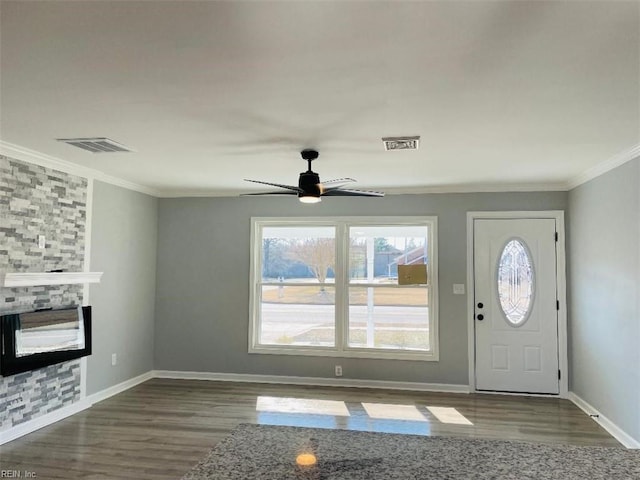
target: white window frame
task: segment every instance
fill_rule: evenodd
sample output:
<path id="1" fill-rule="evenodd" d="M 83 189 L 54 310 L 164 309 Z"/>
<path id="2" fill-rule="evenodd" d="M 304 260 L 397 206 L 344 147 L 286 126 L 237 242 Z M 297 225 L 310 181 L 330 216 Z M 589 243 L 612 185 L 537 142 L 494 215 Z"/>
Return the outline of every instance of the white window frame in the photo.
<path id="1" fill-rule="evenodd" d="M 438 282 L 437 216 L 367 217 L 251 217 L 250 270 L 250 308 L 248 352 L 255 354 L 266 354 L 366 358 L 404 360 L 439 361 Z M 429 336 L 430 352 L 356 347 L 348 347 L 348 311 L 349 307 L 347 297 L 349 276 L 348 269 L 349 227 L 358 226 L 378 226 L 424 225 L 428 227 L 428 278 Z M 264 227 L 289 227 L 304 226 L 331 226 L 336 228 L 335 310 L 336 345 L 332 347 L 320 346 L 302 346 L 264 345 L 258 343 L 260 331 L 262 272 L 262 231 Z"/>

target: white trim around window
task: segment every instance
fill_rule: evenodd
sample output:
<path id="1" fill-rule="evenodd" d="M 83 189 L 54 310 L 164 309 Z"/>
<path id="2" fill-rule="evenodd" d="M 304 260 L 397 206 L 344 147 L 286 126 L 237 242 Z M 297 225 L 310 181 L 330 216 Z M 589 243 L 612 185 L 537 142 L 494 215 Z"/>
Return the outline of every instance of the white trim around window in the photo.
<path id="1" fill-rule="evenodd" d="M 368 358 L 402 360 L 439 361 L 438 334 L 438 306 L 437 217 L 432 216 L 396 217 L 252 217 L 251 222 L 250 267 L 250 309 L 248 351 L 253 354 L 265 354 Z M 350 281 L 349 263 L 350 235 L 350 228 L 359 227 L 412 227 L 426 227 L 427 235 L 427 249 L 426 253 L 428 277 L 426 288 L 428 311 L 428 349 L 415 349 L 366 347 L 349 345 L 349 287 L 354 288 L 354 283 Z M 263 230 L 269 227 L 297 227 L 304 228 L 331 227 L 335 233 L 335 265 L 332 278 L 325 280 L 324 285 L 330 289 L 335 289 L 335 345 L 295 345 L 260 343 L 262 299 L 263 287 L 287 286 L 292 287 L 316 286 L 320 285 L 316 279 L 290 281 L 282 279 L 279 281 L 263 280 Z M 425 289 L 425 285 L 419 286 L 399 286 L 391 284 L 384 287 L 405 289 L 418 288 Z M 381 286 L 365 283 L 357 283 L 357 286 L 377 288 Z"/>

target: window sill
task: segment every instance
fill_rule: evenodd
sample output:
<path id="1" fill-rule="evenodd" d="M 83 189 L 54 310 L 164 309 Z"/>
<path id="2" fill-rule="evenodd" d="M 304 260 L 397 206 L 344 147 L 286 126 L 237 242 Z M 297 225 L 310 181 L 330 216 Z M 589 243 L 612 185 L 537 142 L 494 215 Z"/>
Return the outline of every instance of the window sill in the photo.
<path id="1" fill-rule="evenodd" d="M 294 347 L 284 348 L 277 346 L 251 346 L 248 351 L 249 354 L 291 355 L 298 356 L 334 357 L 345 358 L 364 358 L 382 360 L 423 361 L 439 361 L 439 355 L 435 352 L 414 352 L 360 349 L 353 349 L 339 350 L 335 348 L 328 347 L 322 348 L 296 348 Z"/>

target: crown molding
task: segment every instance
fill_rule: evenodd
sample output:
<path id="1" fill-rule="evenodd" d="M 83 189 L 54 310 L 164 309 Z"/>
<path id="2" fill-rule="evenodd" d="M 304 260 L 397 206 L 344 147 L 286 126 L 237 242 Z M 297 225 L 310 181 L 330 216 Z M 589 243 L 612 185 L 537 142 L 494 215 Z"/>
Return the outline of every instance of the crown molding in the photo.
<path id="1" fill-rule="evenodd" d="M 615 155 L 607 160 L 597 164 L 593 167 L 574 177 L 567 182 L 567 190 L 571 190 L 587 182 L 636 158 L 640 157 L 640 144 L 636 144 L 635 146 L 618 154 Z"/>
<path id="2" fill-rule="evenodd" d="M 452 185 L 398 188 L 383 188 L 388 195 L 405 195 L 460 193 L 536 192 L 553 191 L 568 191 L 636 158 L 640 157 L 640 143 L 633 147 L 618 154 L 605 161 L 594 166 L 566 182 L 546 183 L 534 183 L 526 184 L 520 183 Z M 109 175 L 101 171 L 64 160 L 23 147 L 0 140 L 0 154 L 23 161 L 75 175 L 96 180 L 159 198 L 210 197 L 235 197 L 247 191 L 219 190 L 186 190 L 156 189 Z"/>
<path id="3" fill-rule="evenodd" d="M 216 189 L 208 190 L 174 190 L 169 188 L 167 189 L 163 189 L 158 192 L 158 198 L 183 198 L 194 197 L 192 198 L 224 197 L 228 198 L 237 197 L 244 193 L 250 193 L 245 190 L 214 190 Z"/>
<path id="4" fill-rule="evenodd" d="M 22 161 L 63 172 L 69 174 L 100 181 L 127 189 L 135 191 L 156 197 L 160 196 L 160 192 L 155 189 L 113 176 L 92 168 L 86 167 L 17 145 L 0 140 L 0 154 Z"/>
<path id="5" fill-rule="evenodd" d="M 590 168 L 565 182 L 547 183 L 532 183 L 528 184 L 518 183 L 494 184 L 449 185 L 426 187 L 388 188 L 377 187 L 389 195 L 418 194 L 467 193 L 531 192 L 556 191 L 569 191 L 636 158 L 640 157 L 640 143 Z M 234 192 L 161 190 L 159 196 L 165 198 L 192 197 L 232 197 L 246 192 Z"/>
<path id="6" fill-rule="evenodd" d="M 479 184 L 457 185 L 448 185 L 428 187 L 402 188 L 394 188 L 384 189 L 386 193 L 391 195 L 414 194 L 435 194 L 458 193 L 493 193 L 516 192 L 567 191 L 567 185 L 564 183 L 500 183 L 498 184 Z"/>

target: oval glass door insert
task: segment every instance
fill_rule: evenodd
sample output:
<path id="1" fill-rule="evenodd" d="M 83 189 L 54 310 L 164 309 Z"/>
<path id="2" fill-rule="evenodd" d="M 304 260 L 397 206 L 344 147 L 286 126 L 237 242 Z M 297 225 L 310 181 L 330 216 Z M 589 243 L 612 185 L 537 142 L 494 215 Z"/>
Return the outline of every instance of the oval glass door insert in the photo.
<path id="1" fill-rule="evenodd" d="M 525 322 L 529 315 L 533 304 L 534 280 L 533 264 L 527 248 L 521 240 L 513 239 L 508 242 L 503 249 L 498 264 L 497 284 L 500 306 L 508 322 L 514 326 L 518 326 Z"/>

